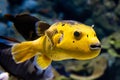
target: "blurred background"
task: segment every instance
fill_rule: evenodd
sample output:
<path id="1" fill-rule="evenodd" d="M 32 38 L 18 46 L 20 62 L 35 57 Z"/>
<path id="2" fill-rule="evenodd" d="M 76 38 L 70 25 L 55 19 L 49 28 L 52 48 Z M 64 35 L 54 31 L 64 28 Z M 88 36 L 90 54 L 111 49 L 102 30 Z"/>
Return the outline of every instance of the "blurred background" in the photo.
<path id="1" fill-rule="evenodd" d="M 38 18 L 43 21 L 48 22 L 46 23 L 52 24 L 57 21 L 62 20 L 75 20 L 91 26 L 93 25 L 95 26 L 94 28 L 102 44 L 102 49 L 101 53 L 97 58 L 86 61 L 67 60 L 58 62 L 53 62 L 53 71 L 55 74 L 54 80 L 120 80 L 120 0 L 0 0 L 0 36 L 6 36 L 10 37 L 15 38 L 22 41 L 23 39 L 22 35 L 17 34 L 15 30 L 13 28 L 13 23 L 7 21 L 2 17 L 6 14 L 10 14 L 15 15 L 22 13 L 28 13 Z"/>

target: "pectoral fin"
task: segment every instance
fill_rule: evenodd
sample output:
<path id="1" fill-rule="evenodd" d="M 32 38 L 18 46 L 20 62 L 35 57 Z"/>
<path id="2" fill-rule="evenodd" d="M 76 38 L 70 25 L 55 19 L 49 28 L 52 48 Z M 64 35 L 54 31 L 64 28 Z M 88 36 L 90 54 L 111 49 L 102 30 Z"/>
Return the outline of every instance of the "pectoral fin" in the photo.
<path id="1" fill-rule="evenodd" d="M 46 56 L 44 55 L 37 55 L 36 58 L 36 64 L 41 68 L 44 70 L 45 69 L 51 64 L 52 60 Z"/>
<path id="2" fill-rule="evenodd" d="M 52 30 L 54 31 L 50 30 L 47 30 L 45 34 L 48 38 L 48 40 L 49 40 L 51 44 L 51 48 L 53 48 L 54 44 L 53 39 L 52 39 L 55 34 L 57 33 L 57 29 Z"/>
<path id="3" fill-rule="evenodd" d="M 32 41 L 28 41 L 30 42 L 24 42 L 17 44 L 16 44 L 12 47 L 12 51 L 13 59 L 16 61 L 14 62 L 20 63 L 25 61 L 31 58 L 37 54 L 39 53 L 37 52 L 32 44 Z"/>

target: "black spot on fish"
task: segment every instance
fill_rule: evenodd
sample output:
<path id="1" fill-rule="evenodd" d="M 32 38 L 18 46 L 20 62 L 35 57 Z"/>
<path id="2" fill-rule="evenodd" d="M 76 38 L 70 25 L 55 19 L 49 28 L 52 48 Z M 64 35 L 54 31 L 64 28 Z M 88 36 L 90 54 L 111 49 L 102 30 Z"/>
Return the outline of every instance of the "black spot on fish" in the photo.
<path id="1" fill-rule="evenodd" d="M 63 27 L 65 24 L 62 24 Z"/>
<path id="2" fill-rule="evenodd" d="M 87 37 L 89 37 L 88 34 Z"/>
<path id="3" fill-rule="evenodd" d="M 75 41 L 72 42 L 75 43 Z"/>

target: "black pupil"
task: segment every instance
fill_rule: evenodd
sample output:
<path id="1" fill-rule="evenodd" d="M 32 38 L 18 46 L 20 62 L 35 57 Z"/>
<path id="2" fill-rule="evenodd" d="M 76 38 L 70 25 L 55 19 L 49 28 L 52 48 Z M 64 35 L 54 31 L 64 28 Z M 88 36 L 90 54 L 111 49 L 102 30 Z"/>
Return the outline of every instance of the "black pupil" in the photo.
<path id="1" fill-rule="evenodd" d="M 77 31 L 75 31 L 74 34 L 75 37 L 79 37 L 80 35 L 81 34 Z"/>

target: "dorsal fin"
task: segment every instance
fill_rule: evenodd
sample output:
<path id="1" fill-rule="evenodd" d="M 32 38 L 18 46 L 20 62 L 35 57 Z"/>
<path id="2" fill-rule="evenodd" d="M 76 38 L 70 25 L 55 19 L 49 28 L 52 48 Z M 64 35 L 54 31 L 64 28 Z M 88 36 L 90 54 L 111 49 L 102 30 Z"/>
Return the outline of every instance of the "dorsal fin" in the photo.
<path id="1" fill-rule="evenodd" d="M 40 21 L 36 22 L 36 32 L 38 36 L 41 36 L 45 34 L 45 31 L 51 26 L 49 24 L 43 21 Z"/>

